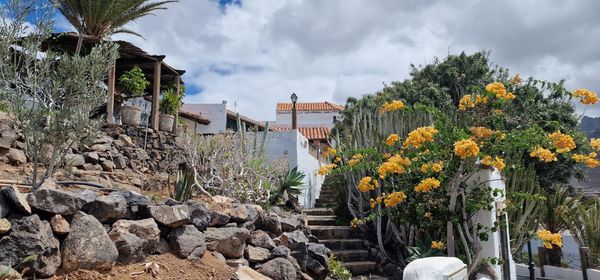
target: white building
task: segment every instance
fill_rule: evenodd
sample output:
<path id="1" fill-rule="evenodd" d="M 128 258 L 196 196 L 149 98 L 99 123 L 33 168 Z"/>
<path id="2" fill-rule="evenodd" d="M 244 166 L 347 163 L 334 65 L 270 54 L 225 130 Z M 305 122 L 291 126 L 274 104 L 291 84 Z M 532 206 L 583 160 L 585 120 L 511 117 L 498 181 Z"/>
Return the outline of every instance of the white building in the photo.
<path id="1" fill-rule="evenodd" d="M 340 117 L 340 113 L 344 108 L 343 106 L 327 102 L 306 102 L 308 103 L 298 102 L 296 104 L 297 118 L 297 127 L 326 127 L 330 129 L 334 127 L 334 122 Z M 276 120 L 275 125 L 278 127 L 287 128 L 291 128 L 292 120 L 292 103 L 277 103 L 276 112 Z"/>

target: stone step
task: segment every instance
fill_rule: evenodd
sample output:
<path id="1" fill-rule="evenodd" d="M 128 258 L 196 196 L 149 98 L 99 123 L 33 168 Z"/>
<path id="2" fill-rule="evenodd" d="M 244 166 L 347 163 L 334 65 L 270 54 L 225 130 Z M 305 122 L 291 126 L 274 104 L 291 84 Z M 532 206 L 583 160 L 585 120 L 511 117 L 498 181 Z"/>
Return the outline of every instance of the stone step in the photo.
<path id="1" fill-rule="evenodd" d="M 320 202 L 322 203 L 317 202 L 316 204 L 315 202 L 315 207 L 318 208 L 329 208 L 329 206 L 334 206 L 334 204 L 332 203 L 326 203 Z"/>
<path id="2" fill-rule="evenodd" d="M 344 267 L 345 265 L 351 273 L 356 276 L 361 275 L 366 275 L 375 271 L 376 267 L 376 263 L 372 261 L 358 261 L 356 262 L 348 262 L 344 263 Z"/>
<path id="3" fill-rule="evenodd" d="M 331 199 L 319 198 L 314 201 L 317 203 L 335 203 L 335 200 Z"/>
<path id="4" fill-rule="evenodd" d="M 366 250 L 341 250 L 337 251 L 332 252 L 336 257 L 339 260 L 345 263 L 348 262 L 362 261 L 366 261 L 369 260 L 369 252 Z"/>
<path id="5" fill-rule="evenodd" d="M 332 209 L 328 208 L 311 208 L 309 209 L 304 209 L 303 212 L 304 214 L 309 215 L 335 215 L 334 211 Z"/>
<path id="6" fill-rule="evenodd" d="M 361 239 L 323 239 L 319 241 L 332 251 L 339 250 L 353 250 L 360 249 L 364 248 L 364 241 Z"/>
<path id="7" fill-rule="evenodd" d="M 350 279 L 354 280 L 388 280 L 388 278 L 382 276 L 371 274 L 367 275 L 363 275 L 355 276 Z"/>
<path id="8" fill-rule="evenodd" d="M 353 238 L 358 236 L 358 232 L 353 229 L 352 227 L 348 226 L 310 226 L 311 233 L 316 236 L 319 240 L 324 239 L 348 239 Z"/>
<path id="9" fill-rule="evenodd" d="M 306 216 L 307 225 L 311 226 L 312 225 L 336 225 L 336 223 L 337 217 L 332 215 L 333 216 Z"/>

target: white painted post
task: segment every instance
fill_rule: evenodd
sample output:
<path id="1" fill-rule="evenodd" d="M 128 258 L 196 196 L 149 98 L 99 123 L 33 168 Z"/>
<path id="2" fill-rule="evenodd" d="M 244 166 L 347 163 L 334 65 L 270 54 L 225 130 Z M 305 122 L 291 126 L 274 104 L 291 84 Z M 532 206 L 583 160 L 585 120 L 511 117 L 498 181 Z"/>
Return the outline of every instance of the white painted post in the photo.
<path id="1" fill-rule="evenodd" d="M 498 207 L 504 208 L 505 202 L 505 184 L 499 172 L 494 168 L 495 170 L 483 169 L 476 173 L 467 184 L 481 184 L 484 186 L 488 186 L 493 190 L 498 190 L 498 194 L 494 198 L 494 202 L 495 202 L 491 211 L 482 210 L 473 218 L 477 219 L 477 222 L 486 227 L 493 227 L 495 222 L 499 221 L 498 215 L 508 215 L 499 211 Z M 502 254 L 501 247 L 501 240 L 500 231 L 490 232 L 487 241 L 481 241 L 481 256 L 484 258 L 494 258 L 501 259 Z M 510 244 L 507 243 L 510 268 L 510 277 L 507 279 L 516 280 L 516 267 L 510 252 Z M 504 279 L 501 265 L 498 264 L 494 265 L 490 265 L 495 271 L 496 275 L 495 279 L 500 280 Z M 506 223 L 506 230 L 508 235 L 508 223 Z M 510 236 L 508 236 L 508 240 L 510 240 Z"/>

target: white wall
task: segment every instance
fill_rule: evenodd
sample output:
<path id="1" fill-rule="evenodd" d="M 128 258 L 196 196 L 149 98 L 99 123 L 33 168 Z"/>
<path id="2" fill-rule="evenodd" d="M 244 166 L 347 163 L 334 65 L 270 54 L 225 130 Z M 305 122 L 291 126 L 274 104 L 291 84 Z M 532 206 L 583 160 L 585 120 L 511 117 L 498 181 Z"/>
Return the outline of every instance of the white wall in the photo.
<path id="1" fill-rule="evenodd" d="M 283 157 L 287 159 L 287 161 L 290 169 L 295 167 L 306 174 L 304 181 L 307 187 L 303 193 L 299 196 L 299 203 L 306 208 L 310 208 L 314 206 L 315 201 L 320 191 L 325 176 L 317 175 L 317 170 L 320 166 L 319 160 L 309 153 L 309 148 L 308 139 L 301 134 L 296 130 L 291 130 L 287 131 L 282 131 L 268 132 L 267 141 L 265 145 L 265 151 L 270 160 L 279 159 Z"/>
<path id="2" fill-rule="evenodd" d="M 316 126 L 333 128 L 333 117 L 335 116 L 339 119 L 339 112 L 335 111 L 325 112 L 317 112 L 297 111 L 297 123 L 298 127 L 314 127 Z M 291 127 L 291 112 L 277 112 L 276 116 L 276 120 L 275 124 L 278 126 Z"/>
<path id="3" fill-rule="evenodd" d="M 196 132 L 202 134 L 214 134 L 226 132 L 227 115 L 226 102 L 219 104 L 184 104 L 182 108 L 185 111 L 196 114 L 200 115 L 210 120 L 210 125 L 197 125 Z M 188 122 L 189 129 L 193 130 L 194 128 L 193 122 Z"/>

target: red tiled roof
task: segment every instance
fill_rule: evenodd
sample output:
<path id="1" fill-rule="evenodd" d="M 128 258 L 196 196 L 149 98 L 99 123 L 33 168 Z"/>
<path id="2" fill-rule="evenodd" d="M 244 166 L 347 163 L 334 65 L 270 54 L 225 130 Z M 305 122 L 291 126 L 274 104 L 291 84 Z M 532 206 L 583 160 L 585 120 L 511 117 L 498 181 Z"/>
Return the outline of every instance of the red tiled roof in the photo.
<path id="1" fill-rule="evenodd" d="M 295 104 L 298 111 L 340 111 L 344 109 L 344 107 L 340 105 L 335 104 L 328 102 L 299 102 Z M 279 112 L 292 111 L 292 103 L 277 103 L 276 111 Z"/>
<path id="2" fill-rule="evenodd" d="M 305 136 L 308 140 L 324 140 L 328 138 L 331 131 L 331 129 L 327 127 L 299 127 L 298 130 L 301 134 Z M 274 130 L 278 131 L 282 131 L 291 130 L 291 128 L 289 127 L 274 127 Z"/>

